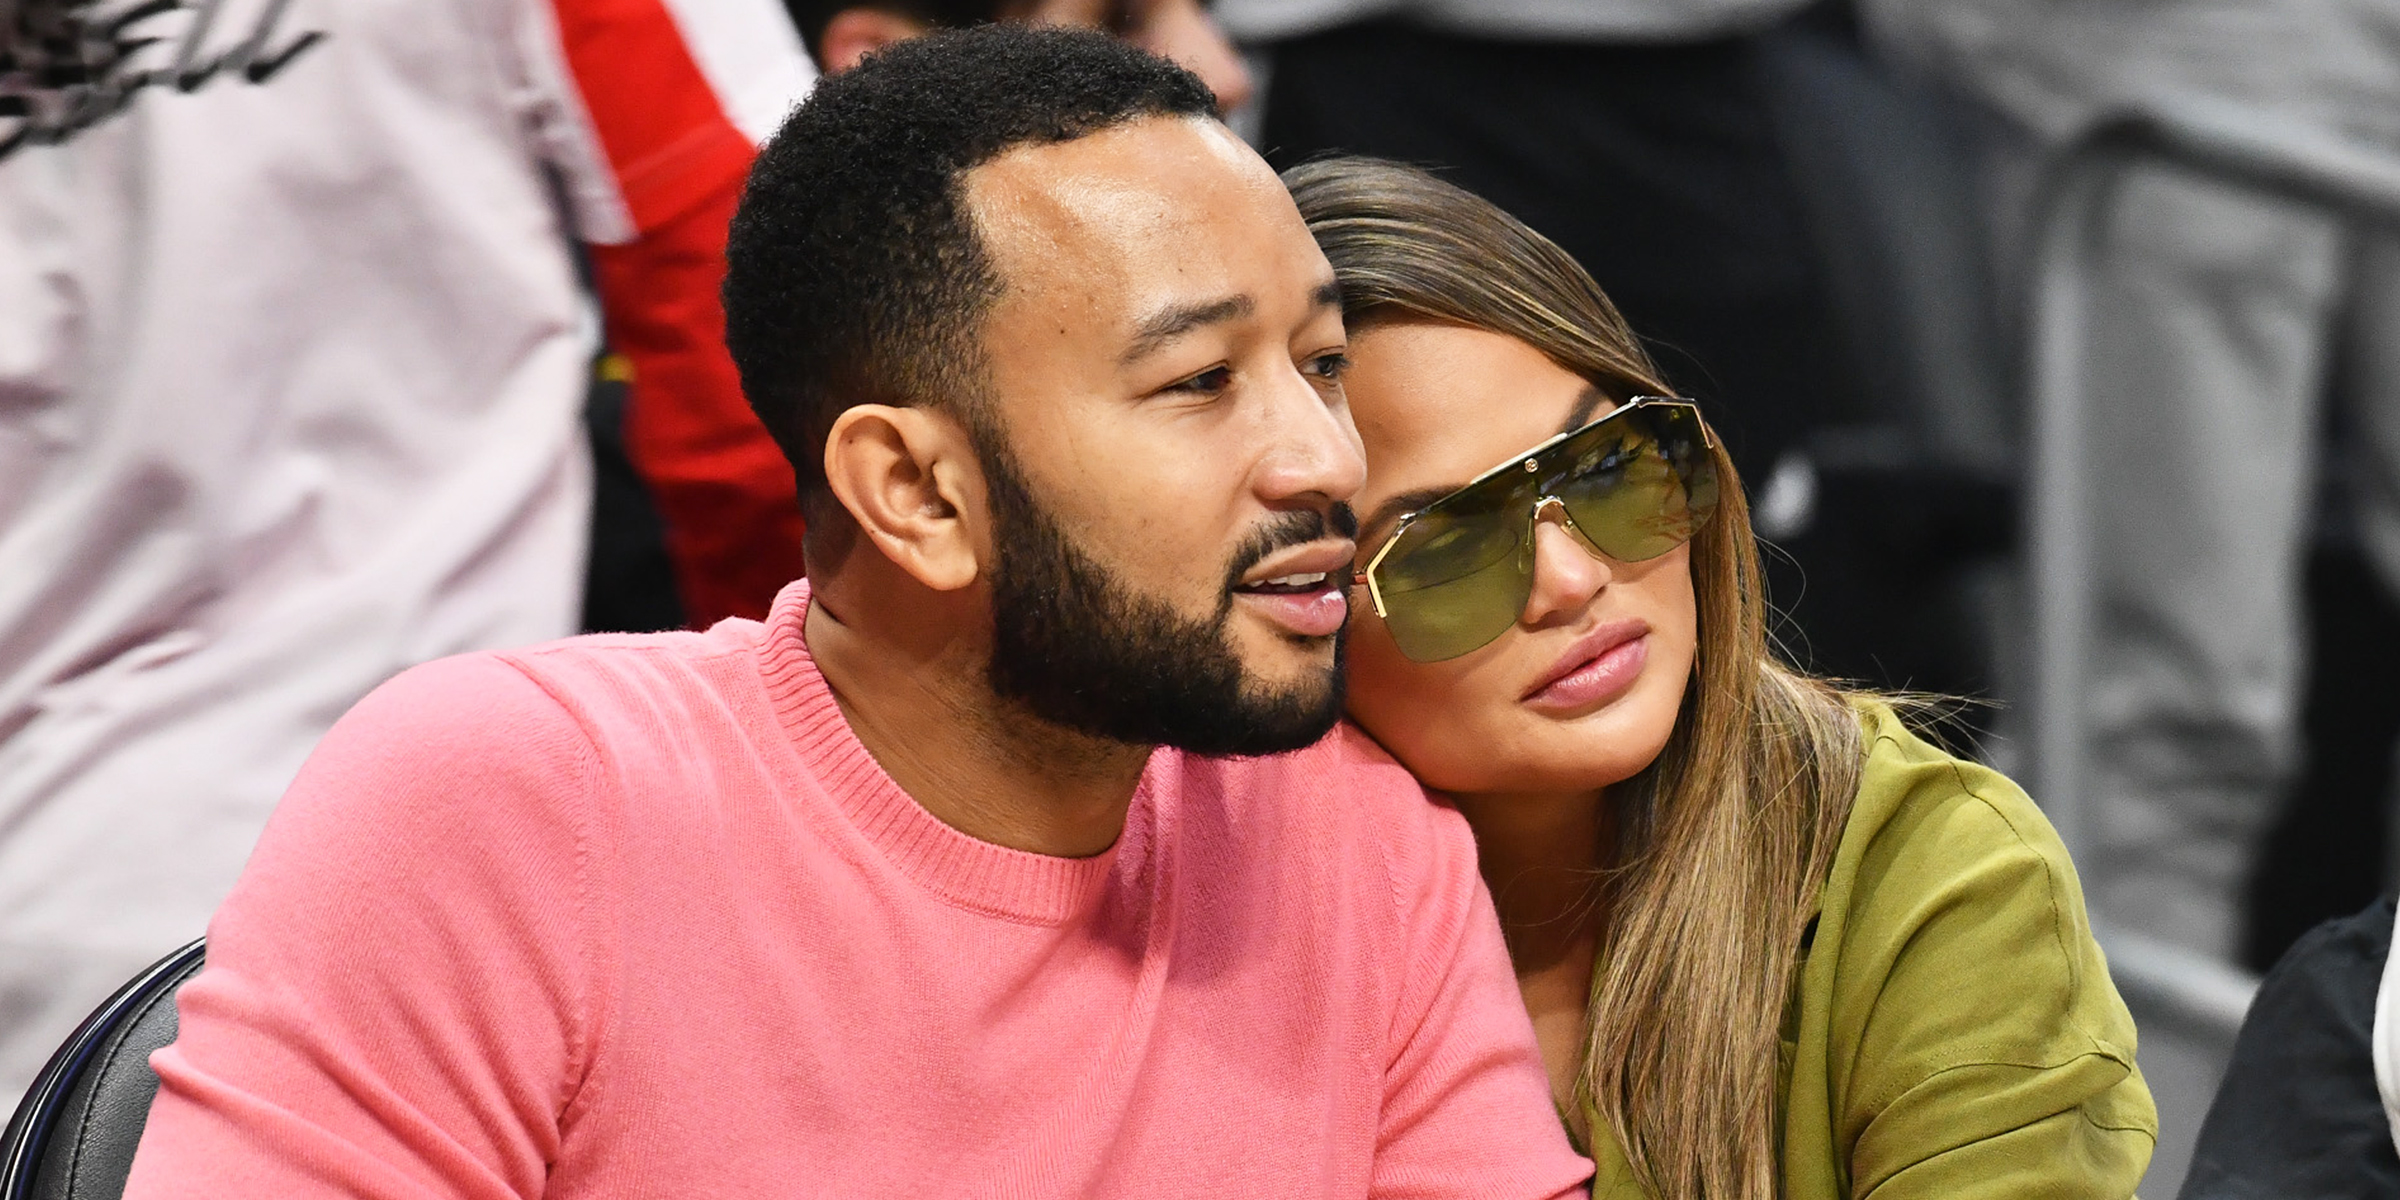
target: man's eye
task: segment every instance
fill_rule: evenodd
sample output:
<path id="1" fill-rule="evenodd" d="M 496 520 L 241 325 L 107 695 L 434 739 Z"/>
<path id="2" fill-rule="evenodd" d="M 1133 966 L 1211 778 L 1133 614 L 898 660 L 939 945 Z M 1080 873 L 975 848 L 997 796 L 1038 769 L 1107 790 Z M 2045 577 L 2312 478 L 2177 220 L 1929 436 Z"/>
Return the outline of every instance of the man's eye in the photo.
<path id="1" fill-rule="evenodd" d="M 1219 365 L 1170 386 L 1165 390 L 1212 394 L 1222 393 L 1230 386 L 1232 375 L 1231 368 Z"/>
<path id="2" fill-rule="evenodd" d="M 1336 352 L 1318 356 L 1307 363 L 1304 369 L 1307 373 L 1326 379 L 1339 380 L 1351 366 L 1351 360 L 1343 353 Z"/>

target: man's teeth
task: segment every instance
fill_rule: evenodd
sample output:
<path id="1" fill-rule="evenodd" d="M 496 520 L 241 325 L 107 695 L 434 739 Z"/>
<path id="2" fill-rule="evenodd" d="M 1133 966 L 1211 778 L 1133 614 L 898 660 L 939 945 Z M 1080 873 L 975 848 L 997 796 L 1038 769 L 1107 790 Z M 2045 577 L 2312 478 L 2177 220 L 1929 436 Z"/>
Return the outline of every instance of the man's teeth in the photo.
<path id="1" fill-rule="evenodd" d="M 1323 572 L 1293 574 L 1264 580 L 1250 586 L 1257 589 L 1298 590 L 1310 589 L 1322 585 L 1327 578 L 1327 573 Z"/>

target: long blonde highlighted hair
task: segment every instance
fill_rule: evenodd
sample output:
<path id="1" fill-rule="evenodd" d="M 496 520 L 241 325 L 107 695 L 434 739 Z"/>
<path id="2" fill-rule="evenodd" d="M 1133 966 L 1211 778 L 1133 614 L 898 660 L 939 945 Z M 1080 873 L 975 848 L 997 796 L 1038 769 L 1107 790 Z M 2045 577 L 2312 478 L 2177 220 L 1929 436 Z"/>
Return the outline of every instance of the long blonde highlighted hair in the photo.
<path id="1" fill-rule="evenodd" d="M 1713 518 L 1694 537 L 1690 559 L 1698 615 L 1696 663 L 1673 734 L 1654 764 L 1608 793 L 1616 837 L 1595 879 L 1603 922 L 1578 1091 L 1614 1135 L 1638 1178 L 1661 1200 L 1769 1200 L 1778 1194 L 1778 1035 L 1804 938 L 1858 786 L 1864 751 L 1860 722 L 1846 692 L 1781 664 L 1769 650 L 1758 551 L 1731 459 L 1714 448 L 1722 498 Z M 1283 177 L 1336 273 L 1353 330 L 1393 319 L 1433 319 L 1503 334 L 1530 345 L 1616 399 L 1672 394 L 1612 303 L 1572 256 L 1487 201 L 1414 168 L 1371 159 L 1335 158 L 1297 166 Z"/>

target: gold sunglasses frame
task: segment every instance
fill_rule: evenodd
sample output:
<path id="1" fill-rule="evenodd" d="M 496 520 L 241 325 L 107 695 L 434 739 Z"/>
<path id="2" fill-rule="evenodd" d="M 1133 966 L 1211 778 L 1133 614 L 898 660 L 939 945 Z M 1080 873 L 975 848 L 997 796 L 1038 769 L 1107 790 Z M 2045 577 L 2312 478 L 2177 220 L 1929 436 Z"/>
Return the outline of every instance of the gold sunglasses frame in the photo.
<path id="1" fill-rule="evenodd" d="M 1557 435 L 1476 476 L 1467 483 L 1420 509 L 1403 514 L 1364 569 L 1353 571 L 1352 586 L 1366 586 L 1377 618 L 1386 619 L 1389 614 L 1375 577 L 1385 557 L 1390 554 L 1413 522 L 1433 507 L 1514 471 L 1539 473 L 1542 456 L 1562 444 L 1583 435 L 1604 424 L 1640 409 L 1683 408 L 1691 411 L 1701 430 L 1704 446 L 1712 451 L 1718 448 L 1713 430 L 1700 412 L 1698 402 L 1682 397 L 1636 396 L 1584 425 Z M 1578 526 L 1561 498 L 1545 493 L 1534 500 L 1528 521 L 1537 524 L 1546 508 L 1556 507 L 1565 527 L 1593 553 L 1604 554 Z"/>

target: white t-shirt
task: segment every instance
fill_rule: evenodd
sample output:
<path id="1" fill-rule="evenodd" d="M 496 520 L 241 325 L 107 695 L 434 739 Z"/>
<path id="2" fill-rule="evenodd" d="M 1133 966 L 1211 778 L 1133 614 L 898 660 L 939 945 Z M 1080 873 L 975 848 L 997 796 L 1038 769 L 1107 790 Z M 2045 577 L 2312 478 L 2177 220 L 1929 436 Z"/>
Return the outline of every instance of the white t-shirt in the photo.
<path id="1" fill-rule="evenodd" d="M 594 339 L 570 244 L 634 240 L 662 180 L 738 136 L 741 153 L 772 130 L 814 77 L 778 0 L 18 0 L 19 41 L 0 62 L 0 1102 L 11 1096 L 75 1019 L 132 968 L 198 933 L 301 760 L 337 715 L 387 676 L 431 657 L 570 634 L 578 614 L 590 485 L 579 416 Z"/>

